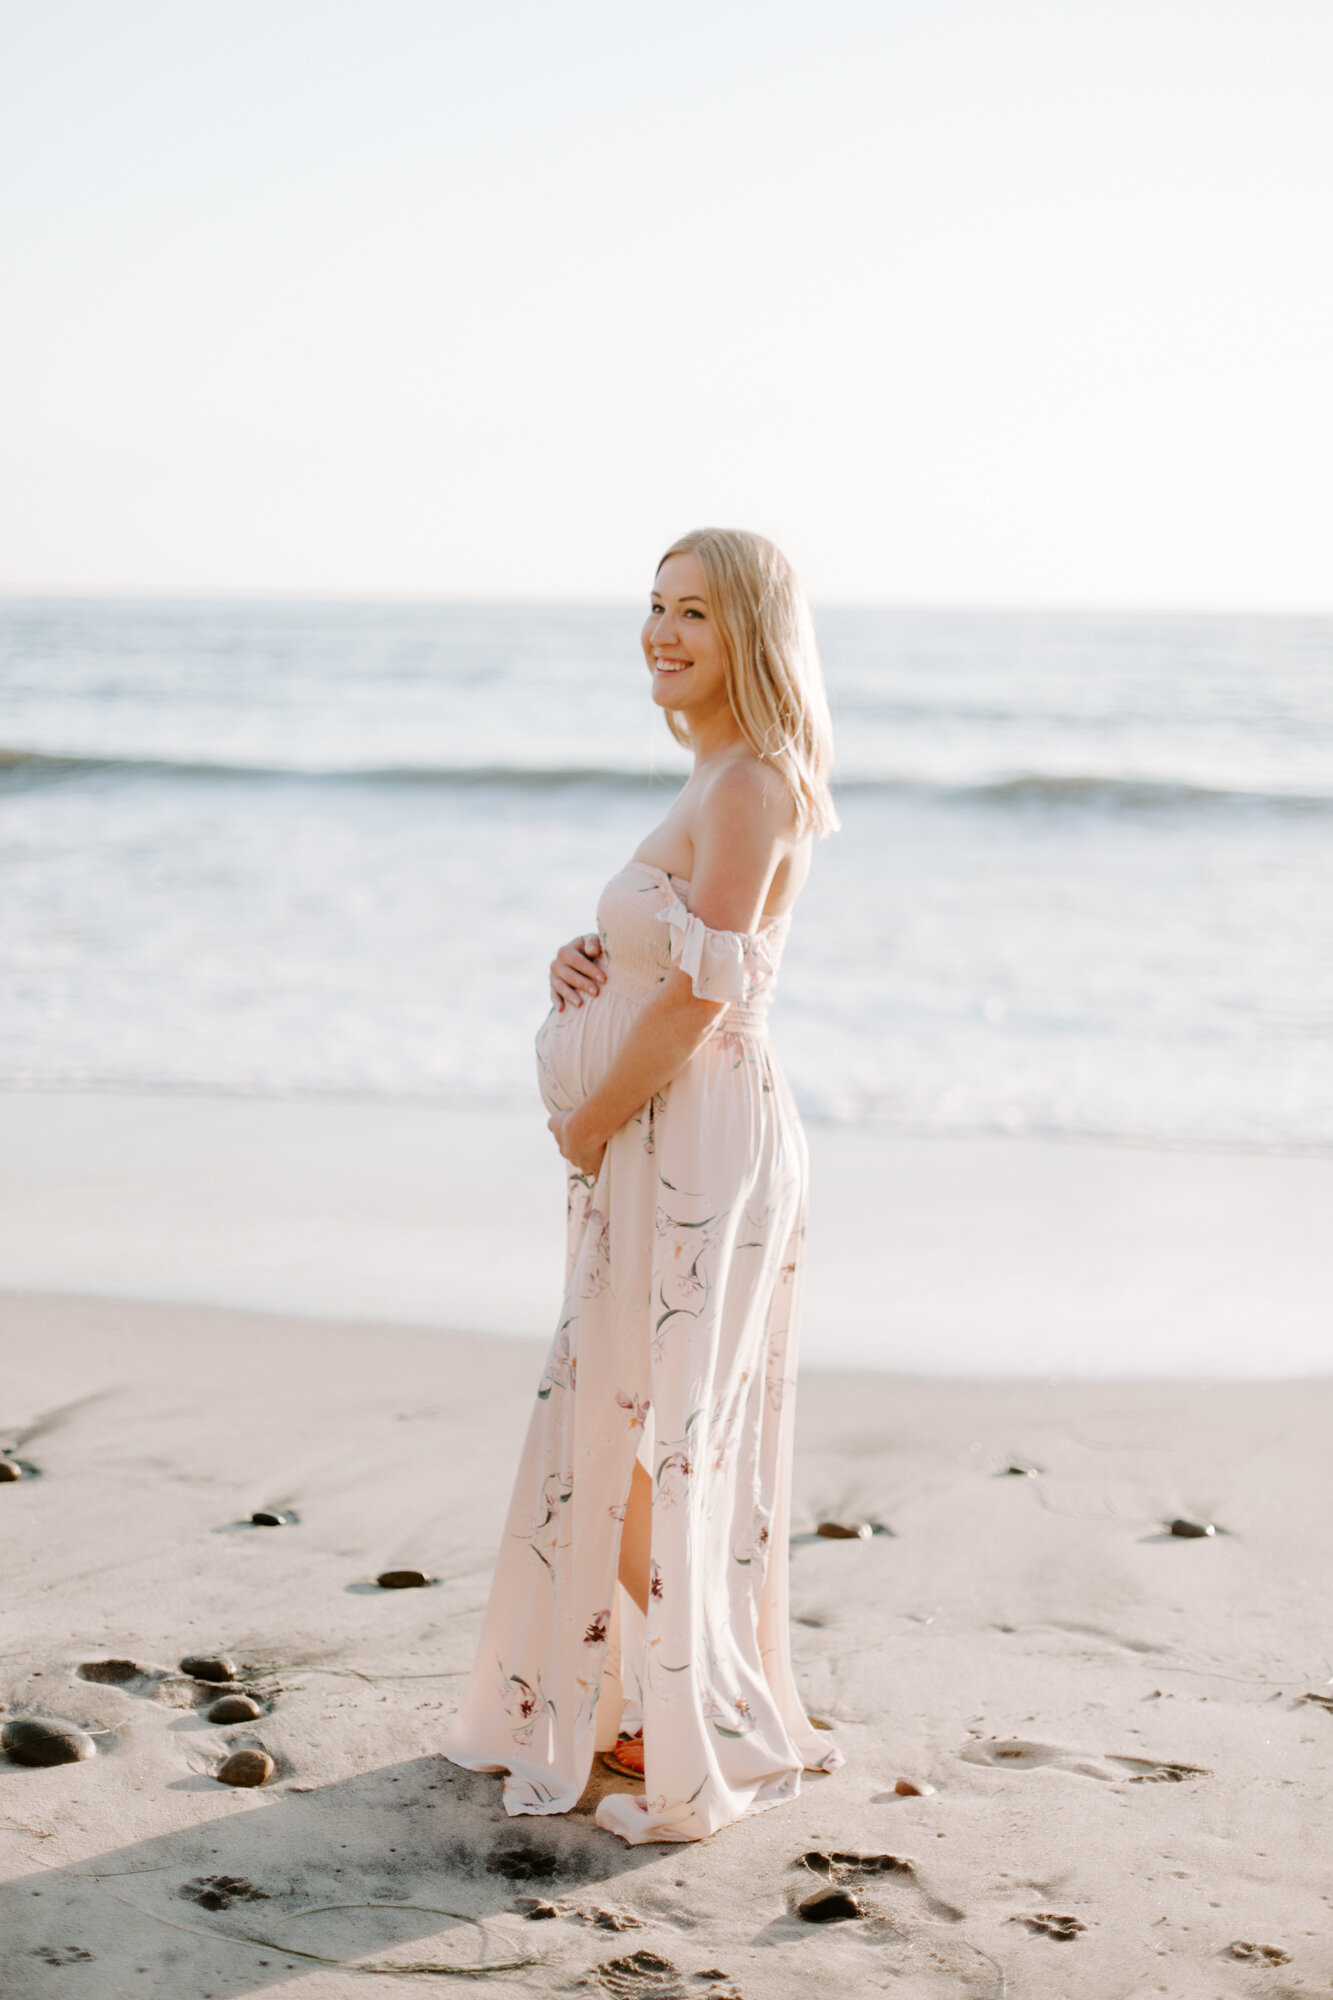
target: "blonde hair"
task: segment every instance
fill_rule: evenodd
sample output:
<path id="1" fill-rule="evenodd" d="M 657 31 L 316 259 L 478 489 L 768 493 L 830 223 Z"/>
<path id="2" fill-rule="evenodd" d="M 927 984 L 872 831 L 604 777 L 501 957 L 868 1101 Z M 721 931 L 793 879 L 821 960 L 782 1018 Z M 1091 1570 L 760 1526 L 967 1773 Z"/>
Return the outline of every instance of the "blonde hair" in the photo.
<path id="1" fill-rule="evenodd" d="M 695 554 L 706 577 L 710 608 L 724 642 L 727 695 L 739 726 L 758 757 L 778 771 L 795 801 L 798 833 L 811 829 L 820 837 L 840 827 L 829 784 L 833 758 L 832 728 L 811 613 L 803 591 L 789 562 L 773 543 L 753 532 L 705 527 L 680 537 L 663 555 L 657 570 L 673 555 Z M 667 725 L 676 742 L 689 747 L 687 721 L 668 710 Z"/>

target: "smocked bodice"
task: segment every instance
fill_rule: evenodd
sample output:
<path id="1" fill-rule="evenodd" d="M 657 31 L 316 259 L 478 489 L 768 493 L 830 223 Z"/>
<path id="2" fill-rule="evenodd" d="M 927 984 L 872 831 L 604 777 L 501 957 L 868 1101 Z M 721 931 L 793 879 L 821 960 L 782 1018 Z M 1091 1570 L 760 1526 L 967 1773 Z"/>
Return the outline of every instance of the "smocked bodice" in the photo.
<path id="1" fill-rule="evenodd" d="M 690 885 L 649 864 L 631 860 L 610 880 L 598 902 L 597 915 L 603 962 L 608 971 L 607 990 L 619 990 L 629 998 L 646 999 L 676 967 L 686 972 L 698 997 L 728 1003 L 719 1025 L 729 1030 L 761 1032 L 773 997 L 782 951 L 790 925 L 790 913 L 764 920 L 757 932 L 745 933 L 710 929 L 688 910 L 680 892 Z"/>

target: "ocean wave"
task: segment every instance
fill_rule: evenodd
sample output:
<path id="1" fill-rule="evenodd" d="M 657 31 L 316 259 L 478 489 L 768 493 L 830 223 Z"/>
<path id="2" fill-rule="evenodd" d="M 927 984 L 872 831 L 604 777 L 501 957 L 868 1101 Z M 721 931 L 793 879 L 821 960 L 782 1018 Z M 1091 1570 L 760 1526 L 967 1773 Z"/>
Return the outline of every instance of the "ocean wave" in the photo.
<path id="1" fill-rule="evenodd" d="M 232 760 L 51 752 L 0 746 L 0 783 L 114 772 L 130 776 L 344 785 L 432 786 L 463 789 L 492 788 L 545 791 L 583 786 L 636 791 L 678 782 L 681 773 L 591 764 L 511 765 L 305 765 Z M 1298 791 L 1259 786 L 1239 786 L 1133 774 L 1034 771 L 966 779 L 903 773 L 852 773 L 835 779 L 835 790 L 842 795 L 911 796 L 998 806 L 1088 806 L 1127 811 L 1221 807 L 1243 807 L 1302 813 L 1333 813 L 1333 791 Z"/>

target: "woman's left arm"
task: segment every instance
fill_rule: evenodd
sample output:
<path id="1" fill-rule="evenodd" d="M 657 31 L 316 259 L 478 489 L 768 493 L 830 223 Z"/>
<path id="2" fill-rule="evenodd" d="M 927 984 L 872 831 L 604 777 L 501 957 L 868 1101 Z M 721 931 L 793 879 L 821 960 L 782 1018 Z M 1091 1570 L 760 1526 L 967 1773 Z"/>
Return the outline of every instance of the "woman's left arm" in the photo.
<path id="1" fill-rule="evenodd" d="M 694 857 L 691 873 L 690 911 L 710 929 L 752 932 L 759 922 L 770 885 L 790 831 L 792 810 L 785 787 L 775 773 L 747 760 L 723 768 L 708 788 L 693 829 Z M 656 996 L 644 1005 L 601 1084 L 578 1106 L 547 1121 L 563 1155 L 582 1173 L 596 1174 L 610 1137 L 680 1073 L 701 1044 L 725 1003 L 698 997 L 687 974 L 674 968 Z"/>

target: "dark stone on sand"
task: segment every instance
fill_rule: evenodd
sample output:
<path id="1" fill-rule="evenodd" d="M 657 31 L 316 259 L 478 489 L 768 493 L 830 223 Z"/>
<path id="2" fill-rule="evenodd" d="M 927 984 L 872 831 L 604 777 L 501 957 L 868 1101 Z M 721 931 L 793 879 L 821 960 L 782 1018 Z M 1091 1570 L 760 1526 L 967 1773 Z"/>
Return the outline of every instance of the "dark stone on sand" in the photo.
<path id="1" fill-rule="evenodd" d="M 138 1678 L 149 1671 L 130 1659 L 113 1658 L 105 1660 L 80 1663 L 76 1670 L 78 1677 L 88 1682 L 116 1685 Z"/>
<path id="2" fill-rule="evenodd" d="M 916 1782 L 906 1778 L 899 1778 L 894 1785 L 894 1792 L 900 1796 L 924 1796 L 933 1795 L 935 1788 L 929 1784 Z"/>
<path id="3" fill-rule="evenodd" d="M 8 1721 L 0 1733 L 0 1746 L 13 1761 L 30 1766 L 53 1766 L 93 1758 L 96 1754 L 96 1745 L 89 1734 L 75 1725 L 54 1719 L 30 1717 Z"/>
<path id="4" fill-rule="evenodd" d="M 261 1786 L 272 1776 L 276 1767 L 273 1760 L 266 1752 L 256 1749 L 244 1749 L 233 1753 L 219 1767 L 215 1775 L 219 1781 L 232 1787 L 251 1788 Z"/>
<path id="5" fill-rule="evenodd" d="M 377 1578 L 378 1585 L 385 1589 L 398 1589 L 430 1586 L 432 1580 L 421 1571 L 412 1569 L 394 1569 L 381 1573 Z"/>
<path id="6" fill-rule="evenodd" d="M 869 1538 L 873 1532 L 871 1524 L 865 1521 L 847 1522 L 824 1521 L 817 1525 L 815 1532 L 818 1537 L 828 1539 L 856 1539 Z"/>
<path id="7" fill-rule="evenodd" d="M 234 1724 L 257 1719 L 263 1712 L 259 1703 L 248 1695 L 238 1693 L 225 1696 L 210 1705 L 206 1712 L 208 1722 L 216 1724 Z"/>
<path id="8" fill-rule="evenodd" d="M 233 1683 L 238 1677 L 236 1664 L 226 1656 L 192 1656 L 183 1657 L 179 1664 L 181 1672 L 197 1680 L 215 1684 Z"/>
<path id="9" fill-rule="evenodd" d="M 1169 1531 L 1171 1535 L 1181 1538 L 1204 1538 L 1214 1536 L 1216 1531 L 1212 1522 L 1203 1522 L 1184 1517 L 1178 1517 L 1170 1522 Z"/>
<path id="10" fill-rule="evenodd" d="M 258 1509 L 253 1512 L 250 1518 L 252 1525 L 271 1527 L 280 1527 L 291 1524 L 295 1517 L 283 1511 L 267 1509 Z"/>
<path id="11" fill-rule="evenodd" d="M 1042 1472 L 1043 1468 L 1021 1457 L 1015 1457 L 1001 1469 L 1000 1476 L 1033 1477 L 1037 1476 Z"/>
<path id="12" fill-rule="evenodd" d="M 11 1458 L 0 1456 L 0 1483 L 9 1483 L 16 1482 L 22 1479 L 23 1473 L 21 1465 Z"/>
<path id="13" fill-rule="evenodd" d="M 836 1922 L 860 1918 L 862 1911 L 858 1898 L 847 1889 L 832 1888 L 818 1892 L 799 1904 L 797 1913 L 805 1922 L 816 1923 Z"/>

